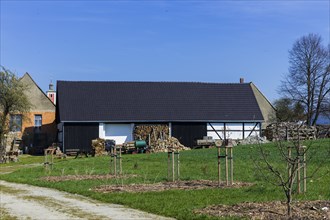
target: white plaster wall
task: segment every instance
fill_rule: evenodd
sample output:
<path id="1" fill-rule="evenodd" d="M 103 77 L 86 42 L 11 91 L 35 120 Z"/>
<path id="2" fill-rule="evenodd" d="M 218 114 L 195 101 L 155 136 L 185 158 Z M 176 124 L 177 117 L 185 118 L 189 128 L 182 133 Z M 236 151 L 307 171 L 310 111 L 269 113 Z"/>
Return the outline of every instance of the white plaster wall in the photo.
<path id="1" fill-rule="evenodd" d="M 225 123 L 226 127 L 226 129 L 224 129 L 224 123 L 211 123 L 215 130 L 220 130 L 222 131 L 217 131 L 221 138 L 224 139 L 224 130 L 226 130 L 226 138 L 229 139 L 243 139 L 243 123 Z M 246 131 L 248 130 L 252 130 L 255 127 L 255 128 L 255 132 L 254 130 L 251 135 L 254 136 L 260 136 L 259 131 L 260 127 L 259 125 L 255 126 L 255 123 L 244 123 L 244 127 L 245 131 L 244 133 L 244 137 L 247 137 L 250 133 L 252 131 Z M 216 133 L 208 123 L 207 126 L 207 136 L 211 136 L 214 139 L 219 139 L 218 135 Z"/>
<path id="2" fill-rule="evenodd" d="M 224 123 L 211 123 L 211 124 L 215 130 L 223 130 L 224 128 Z M 212 128 L 209 124 L 208 122 L 207 124 L 207 130 L 212 130 Z"/>
<path id="3" fill-rule="evenodd" d="M 134 125 L 133 127 L 132 124 L 110 124 L 100 123 L 99 128 L 99 137 L 105 139 L 112 139 L 116 141 L 116 144 L 122 144 L 125 142 L 132 141 L 133 139 L 132 134 Z"/>

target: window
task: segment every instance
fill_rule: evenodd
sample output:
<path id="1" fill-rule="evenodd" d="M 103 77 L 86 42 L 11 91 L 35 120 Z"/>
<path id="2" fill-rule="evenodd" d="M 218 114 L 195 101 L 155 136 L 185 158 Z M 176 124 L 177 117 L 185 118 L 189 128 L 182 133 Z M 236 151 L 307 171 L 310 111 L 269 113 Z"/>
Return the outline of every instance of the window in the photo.
<path id="1" fill-rule="evenodd" d="M 10 131 L 15 132 L 20 132 L 22 129 L 22 115 L 18 114 L 16 115 L 10 115 Z"/>
<path id="2" fill-rule="evenodd" d="M 35 127 L 41 127 L 42 125 L 42 115 L 35 115 L 34 124 Z"/>

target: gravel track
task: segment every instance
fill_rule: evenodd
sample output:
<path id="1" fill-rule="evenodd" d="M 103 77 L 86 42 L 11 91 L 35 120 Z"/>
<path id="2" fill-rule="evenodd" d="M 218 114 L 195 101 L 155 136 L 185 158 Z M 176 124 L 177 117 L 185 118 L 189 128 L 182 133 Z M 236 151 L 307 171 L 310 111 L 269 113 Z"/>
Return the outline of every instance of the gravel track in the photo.
<path id="1" fill-rule="evenodd" d="M 104 203 L 85 197 L 47 188 L 39 187 L 23 184 L 12 183 L 0 180 L 0 187 L 1 193 L 0 197 L 1 213 L 8 213 L 10 217 L 14 219 L 49 220 L 85 219 L 101 220 L 112 219 L 112 220 L 147 219 L 168 220 L 172 218 L 163 217 L 118 205 Z M 0 215 L 0 219 L 4 219 Z"/>

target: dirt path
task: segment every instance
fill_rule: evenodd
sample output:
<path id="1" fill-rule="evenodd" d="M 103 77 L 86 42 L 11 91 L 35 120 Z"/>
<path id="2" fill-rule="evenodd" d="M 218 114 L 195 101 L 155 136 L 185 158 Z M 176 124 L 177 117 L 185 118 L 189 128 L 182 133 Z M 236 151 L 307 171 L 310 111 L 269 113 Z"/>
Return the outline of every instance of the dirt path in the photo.
<path id="1" fill-rule="evenodd" d="M 119 205 L 102 203 L 79 195 L 75 195 L 51 189 L 22 184 L 11 183 L 0 180 L 0 188 L 1 192 L 0 199 L 0 219 L 16 219 L 51 220 L 84 219 L 91 219 L 95 220 L 104 219 L 152 219 L 157 219 L 162 220 L 171 219 L 132 209 Z"/>

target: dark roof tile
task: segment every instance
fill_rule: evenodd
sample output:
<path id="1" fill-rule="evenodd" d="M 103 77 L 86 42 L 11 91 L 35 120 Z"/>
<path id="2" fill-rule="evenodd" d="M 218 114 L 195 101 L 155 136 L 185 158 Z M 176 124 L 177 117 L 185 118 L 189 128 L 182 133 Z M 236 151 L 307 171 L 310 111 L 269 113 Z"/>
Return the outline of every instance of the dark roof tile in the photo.
<path id="1" fill-rule="evenodd" d="M 263 120 L 261 112 L 253 92 L 249 83 L 226 84 L 216 83 L 169 82 L 94 82 L 72 81 L 57 81 L 57 100 L 58 120 L 63 121 L 123 121 L 127 122 L 150 121 L 242 121 Z"/>

